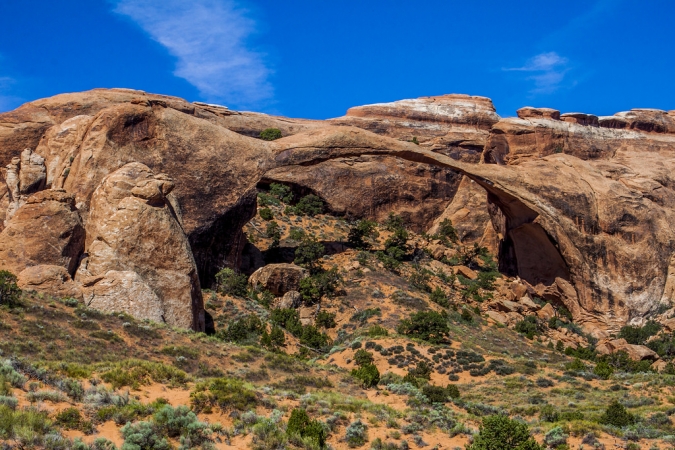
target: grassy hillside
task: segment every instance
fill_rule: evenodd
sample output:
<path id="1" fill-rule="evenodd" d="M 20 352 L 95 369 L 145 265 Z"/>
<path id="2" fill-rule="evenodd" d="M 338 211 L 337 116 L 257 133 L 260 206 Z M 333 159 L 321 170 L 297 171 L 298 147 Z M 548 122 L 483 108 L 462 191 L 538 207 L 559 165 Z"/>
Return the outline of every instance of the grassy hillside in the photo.
<path id="1" fill-rule="evenodd" d="M 266 292 L 247 289 L 243 277 L 225 271 L 214 291 L 203 291 L 207 311 L 214 321 L 215 334 L 208 335 L 140 321 L 125 314 L 95 312 L 76 301 L 23 292 L 15 305 L 0 308 L 0 438 L 6 448 L 241 448 L 344 448 L 385 449 L 482 447 L 491 421 L 475 438 L 484 420 L 501 414 L 516 420 L 507 426 L 523 424 L 539 444 L 553 448 L 591 447 L 670 448 L 675 441 L 671 415 L 675 412 L 674 375 L 649 371 L 648 366 L 598 358 L 593 352 L 593 341 L 562 315 L 552 324 L 537 319 L 515 326 L 520 332 L 487 319 L 487 303 L 500 297 L 500 287 L 513 282 L 496 273 L 491 256 L 481 249 L 456 243 L 449 226 L 441 236 L 422 236 L 407 232 L 394 215 L 386 224 L 352 223 L 321 213 L 322 205 L 313 198 L 291 205 L 285 192 L 262 193 L 259 213 L 246 228 L 250 241 L 265 262 L 300 260 L 313 274 L 301 287 L 302 305 L 296 309 L 277 309 L 279 300 Z M 567 352 L 587 359 L 575 359 L 551 339 L 560 329 L 578 332 L 583 345 Z M 430 245 L 446 245 L 452 255 L 434 259 L 429 254 Z M 462 275 L 459 266 L 470 268 L 477 276 L 474 281 Z"/>

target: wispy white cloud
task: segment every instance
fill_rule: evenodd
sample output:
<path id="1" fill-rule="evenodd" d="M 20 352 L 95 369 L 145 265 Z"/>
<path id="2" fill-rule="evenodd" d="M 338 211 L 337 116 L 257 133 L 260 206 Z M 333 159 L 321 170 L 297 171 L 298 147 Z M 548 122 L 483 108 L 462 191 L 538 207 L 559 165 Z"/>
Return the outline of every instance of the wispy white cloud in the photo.
<path id="1" fill-rule="evenodd" d="M 273 97 L 273 90 L 268 78 L 271 72 L 264 59 L 264 55 L 249 48 L 247 41 L 256 30 L 256 23 L 233 0 L 115 0 L 115 12 L 130 18 L 135 22 L 155 40 L 165 47 L 177 60 L 175 75 L 186 80 L 197 88 L 206 101 L 223 103 L 241 108 L 257 106 Z"/>
<path id="2" fill-rule="evenodd" d="M 522 72 L 527 73 L 526 79 L 533 82 L 534 86 L 530 93 L 535 94 L 544 94 L 553 93 L 561 87 L 567 73 L 571 70 L 570 63 L 568 59 L 559 55 L 555 52 L 548 52 L 538 54 L 531 58 L 522 67 L 502 68 L 503 71 L 514 72 Z"/>

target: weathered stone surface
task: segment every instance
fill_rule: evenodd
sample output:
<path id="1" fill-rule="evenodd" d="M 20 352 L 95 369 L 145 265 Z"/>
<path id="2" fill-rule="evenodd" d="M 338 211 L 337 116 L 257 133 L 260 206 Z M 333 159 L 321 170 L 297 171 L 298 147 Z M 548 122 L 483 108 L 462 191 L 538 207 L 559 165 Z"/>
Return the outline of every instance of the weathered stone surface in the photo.
<path id="1" fill-rule="evenodd" d="M 82 296 L 80 288 L 75 284 L 67 270 L 63 266 L 47 265 L 38 265 L 28 267 L 18 274 L 17 284 L 22 290 L 35 291 L 56 297 L 65 298 L 70 297 L 80 299 Z"/>
<path id="2" fill-rule="evenodd" d="M 517 303 L 507 300 L 499 300 L 490 305 L 497 310 L 505 313 L 520 312 L 523 310 L 523 307 Z"/>
<path id="3" fill-rule="evenodd" d="M 296 291 L 289 291 L 284 294 L 279 303 L 278 308 L 297 308 L 301 306 L 302 302 L 302 297 L 300 293 Z"/>
<path id="4" fill-rule="evenodd" d="M 6 227 L 0 234 L 0 268 L 18 274 L 28 267 L 38 265 L 49 265 L 60 266 L 66 269 L 68 273 L 74 273 L 84 245 L 84 232 L 79 214 L 74 205 L 74 196 L 63 191 L 48 190 L 36 193 L 26 198 L 25 202 L 7 223 Z"/>
<path id="5" fill-rule="evenodd" d="M 531 311 L 536 311 L 540 309 L 539 305 L 538 305 L 527 295 L 522 296 L 517 302 L 527 309 Z"/>
<path id="6" fill-rule="evenodd" d="M 530 118 L 543 119 L 560 120 L 560 111 L 554 109 L 548 108 L 544 108 L 524 107 L 517 110 L 517 115 L 519 118 L 526 119 Z"/>
<path id="7" fill-rule="evenodd" d="M 469 279 L 469 280 L 473 280 L 477 279 L 478 275 L 477 272 L 465 266 L 458 266 L 454 268 L 456 274 L 459 274 Z"/>
<path id="8" fill-rule="evenodd" d="M 536 314 L 540 319 L 547 321 L 551 319 L 551 318 L 555 316 L 555 310 L 550 303 L 548 303 L 542 307 Z"/>
<path id="9" fill-rule="evenodd" d="M 90 307 L 109 311 L 122 310 L 141 318 L 163 321 L 171 325 L 199 330 L 204 330 L 204 312 L 197 271 L 187 238 L 174 211 L 175 200 L 171 202 L 171 194 L 174 184 L 166 175 L 154 175 L 146 165 L 131 162 L 106 177 L 92 196 L 90 212 L 86 228 L 87 236 L 85 249 L 87 257 L 78 270 L 76 280 L 82 284 L 85 302 Z"/>
<path id="10" fill-rule="evenodd" d="M 509 321 L 509 319 L 507 315 L 503 313 L 497 311 L 491 310 L 489 310 L 485 312 L 485 313 L 489 319 L 493 320 L 495 322 L 503 325 L 507 325 Z"/>
<path id="11" fill-rule="evenodd" d="M 594 115 L 590 114 L 574 112 L 575 113 L 566 113 L 560 115 L 560 120 L 585 126 L 598 126 L 598 117 Z"/>
<path id="12" fill-rule="evenodd" d="M 291 291 L 298 291 L 301 280 L 309 276 L 309 274 L 307 270 L 294 264 L 281 263 L 279 264 L 269 264 L 255 271 L 249 278 L 249 283 L 255 288 L 262 288 L 267 290 L 277 296 L 281 296 Z"/>
<path id="13" fill-rule="evenodd" d="M 648 360 L 655 361 L 659 359 L 659 355 L 647 347 L 642 345 L 638 345 L 628 344 L 625 339 L 615 339 L 613 340 L 604 340 L 598 343 L 597 350 L 600 354 L 608 354 L 620 351 L 626 352 L 631 359 L 635 361 Z"/>

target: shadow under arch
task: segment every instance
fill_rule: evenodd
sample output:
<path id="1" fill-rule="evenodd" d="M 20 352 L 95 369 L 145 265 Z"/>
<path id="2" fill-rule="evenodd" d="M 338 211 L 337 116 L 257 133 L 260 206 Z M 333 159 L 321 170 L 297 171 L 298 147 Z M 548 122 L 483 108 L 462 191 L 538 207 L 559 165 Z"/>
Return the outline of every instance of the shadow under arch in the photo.
<path id="1" fill-rule="evenodd" d="M 388 155 L 415 162 L 453 169 L 473 180 L 486 190 L 493 225 L 501 237 L 498 259 L 500 271 L 510 276 L 518 276 L 534 285 L 540 284 L 551 285 L 557 277 L 570 280 L 569 267 L 559 249 L 558 243 L 537 219 L 541 213 L 535 205 L 525 199 L 518 198 L 510 192 L 504 181 L 505 177 L 498 176 L 498 171 L 512 171 L 516 169 L 494 165 L 479 165 L 460 162 L 440 154 L 417 148 L 396 149 L 350 148 L 315 148 L 310 147 L 284 148 L 276 154 L 274 160 L 274 168 L 292 165 L 308 166 L 336 158 L 366 155 Z"/>

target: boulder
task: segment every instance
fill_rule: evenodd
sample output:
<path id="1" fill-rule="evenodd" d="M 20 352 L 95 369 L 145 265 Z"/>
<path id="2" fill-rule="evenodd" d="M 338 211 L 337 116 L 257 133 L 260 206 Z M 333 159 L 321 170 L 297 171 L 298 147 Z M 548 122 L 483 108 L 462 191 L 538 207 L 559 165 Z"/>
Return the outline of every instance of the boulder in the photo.
<path id="1" fill-rule="evenodd" d="M 518 312 L 518 313 L 522 311 L 523 307 L 517 303 L 511 301 L 505 300 L 499 300 L 491 304 L 497 310 L 505 313 Z"/>
<path id="2" fill-rule="evenodd" d="M 295 291 L 287 291 L 279 301 L 278 307 L 284 309 L 293 308 L 297 308 L 301 306 L 302 302 L 302 296 L 299 292 Z"/>
<path id="3" fill-rule="evenodd" d="M 465 266 L 461 265 L 454 267 L 454 269 L 456 274 L 459 274 L 470 280 L 474 280 L 478 278 L 478 274 L 473 270 Z"/>
<path id="4" fill-rule="evenodd" d="M 85 250 L 87 256 L 78 269 L 76 280 L 82 284 L 85 303 L 90 307 L 106 311 L 124 311 L 139 318 L 165 322 L 173 326 L 204 330 L 204 309 L 196 267 L 187 238 L 176 214 L 179 205 L 171 193 L 175 183 L 164 174 L 155 175 L 145 164 L 129 163 L 106 177 L 93 194 L 86 229 L 87 236 Z"/>
<path id="5" fill-rule="evenodd" d="M 497 311 L 489 310 L 485 312 L 485 313 L 488 318 L 495 322 L 503 325 L 507 325 L 509 321 L 509 319 L 507 315 Z"/>
<path id="6" fill-rule="evenodd" d="M 652 369 L 658 373 L 663 372 L 669 363 L 663 360 L 656 360 L 651 366 Z"/>
<path id="7" fill-rule="evenodd" d="M 546 303 L 541 309 L 537 311 L 536 315 L 541 319 L 547 321 L 554 317 L 556 313 L 555 310 L 550 303 Z"/>
<path id="8" fill-rule="evenodd" d="M 560 111 L 554 109 L 548 108 L 544 108 L 524 107 L 517 110 L 517 117 L 524 119 L 541 119 L 560 120 Z"/>
<path id="9" fill-rule="evenodd" d="M 525 295 L 519 299 L 518 303 L 527 309 L 531 311 L 536 311 L 540 309 L 541 307 L 534 302 L 528 295 Z"/>
<path id="10" fill-rule="evenodd" d="M 84 231 L 80 216 L 74 204 L 74 196 L 61 190 L 44 190 L 27 197 L 24 203 L 8 221 L 5 228 L 0 234 L 0 269 L 18 274 L 28 267 L 39 265 L 61 266 L 70 274 L 74 273 L 84 246 Z"/>
<path id="11" fill-rule="evenodd" d="M 249 278 L 249 283 L 252 287 L 267 290 L 276 296 L 282 296 L 290 291 L 299 291 L 301 279 L 308 278 L 309 274 L 307 270 L 294 264 L 281 263 L 279 264 L 269 264 L 255 271 Z"/>
<path id="12" fill-rule="evenodd" d="M 560 115 L 560 120 L 585 126 L 599 126 L 598 121 L 598 117 L 594 115 L 590 114 L 574 112 L 575 113 L 566 113 Z"/>
<path id="13" fill-rule="evenodd" d="M 660 356 L 646 346 L 629 344 L 625 339 L 616 339 L 612 340 L 602 340 L 596 347 L 599 354 L 609 354 L 621 351 L 626 352 L 630 358 L 635 361 L 649 360 L 654 361 L 658 360 Z"/>
<path id="14" fill-rule="evenodd" d="M 60 298 L 66 298 L 70 297 L 78 299 L 82 299 L 82 294 L 80 288 L 73 281 L 65 267 L 53 265 L 38 265 L 28 267 L 19 273 L 17 277 L 17 285 L 24 290 L 37 292 Z"/>

